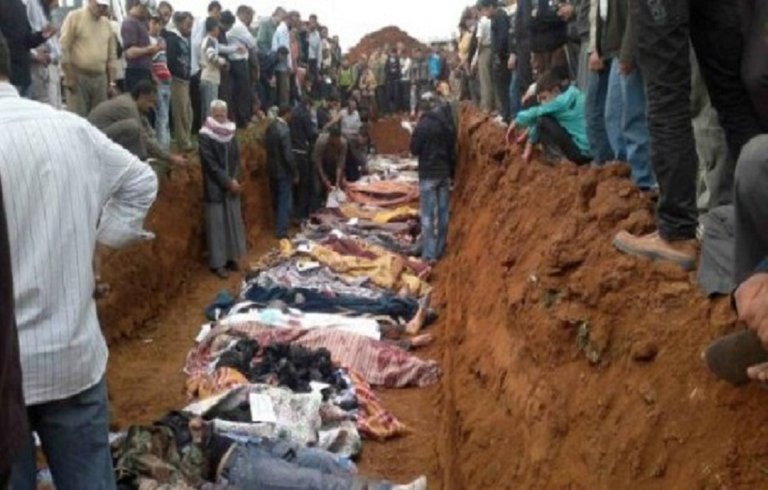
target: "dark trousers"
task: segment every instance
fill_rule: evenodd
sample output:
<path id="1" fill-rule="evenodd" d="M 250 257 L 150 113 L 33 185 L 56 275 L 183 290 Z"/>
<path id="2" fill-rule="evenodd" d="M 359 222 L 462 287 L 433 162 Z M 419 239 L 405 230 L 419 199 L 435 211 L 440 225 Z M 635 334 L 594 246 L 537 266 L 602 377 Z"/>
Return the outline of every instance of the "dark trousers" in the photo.
<path id="1" fill-rule="evenodd" d="M 275 233 L 278 238 L 287 238 L 290 221 L 292 205 L 292 191 L 293 183 L 290 178 L 283 178 L 281 179 L 271 179 L 271 185 L 272 203 L 275 214 Z"/>
<path id="2" fill-rule="evenodd" d="M 245 128 L 250 121 L 252 115 L 253 99 L 251 88 L 250 71 L 250 67 L 247 60 L 231 61 L 230 70 L 230 75 L 232 90 L 232 103 L 229 107 L 233 115 L 238 128 Z"/>
<path id="3" fill-rule="evenodd" d="M 258 92 L 258 96 L 261 104 L 260 109 L 266 113 L 268 109 L 276 104 L 275 91 L 271 85 L 270 86 L 269 80 L 260 79 L 257 85 Z"/>
<path id="4" fill-rule="evenodd" d="M 247 300 L 252 301 L 258 305 L 267 305 L 276 300 L 284 301 L 289 307 L 300 307 L 302 311 L 327 313 L 350 312 L 361 314 L 382 315 L 409 320 L 415 316 L 419 307 L 418 303 L 415 299 L 408 297 L 403 297 L 390 293 L 385 293 L 378 299 L 364 298 L 342 294 L 338 294 L 332 297 L 319 291 L 304 288 L 264 287 L 254 285 L 248 289 L 245 295 Z"/>
<path id="5" fill-rule="evenodd" d="M 388 112 L 391 113 L 397 112 L 398 110 L 400 98 L 400 85 L 399 81 L 395 80 L 396 81 L 386 81 L 386 95 Z"/>
<path id="6" fill-rule="evenodd" d="M 287 106 L 290 104 L 291 96 L 291 88 L 290 73 L 287 71 L 279 71 L 275 73 L 276 83 L 276 102 L 278 106 Z"/>
<path id="7" fill-rule="evenodd" d="M 125 92 L 129 92 L 141 81 L 147 80 L 152 81 L 153 80 L 151 71 L 146 69 L 128 68 L 125 71 L 124 86 Z"/>
<path id="8" fill-rule="evenodd" d="M 493 81 L 495 93 L 495 98 L 499 107 L 497 108 L 504 121 L 509 123 L 511 115 L 510 92 L 511 72 L 506 65 L 496 58 L 494 58 L 493 66 Z"/>
<path id="9" fill-rule="evenodd" d="M 696 200 L 697 162 L 691 122 L 690 96 L 691 86 L 691 68 L 689 58 L 689 37 L 692 42 L 701 66 L 703 76 L 725 132 L 730 152 L 734 157 L 738 155 L 743 145 L 761 131 L 740 75 L 743 42 L 739 13 L 739 0 L 631 0 L 632 18 L 635 23 L 638 45 L 638 63 L 646 79 L 651 155 L 651 160 L 660 188 L 657 216 L 658 230 L 663 237 L 670 240 L 695 238 L 698 223 Z M 732 176 L 735 169 L 728 169 Z"/>
<path id="10" fill-rule="evenodd" d="M 314 210 L 313 207 L 316 200 L 314 194 L 317 186 L 314 184 L 315 174 L 311 161 L 307 152 L 294 151 L 294 157 L 299 171 L 300 177 L 299 183 L 296 190 L 295 201 L 295 216 L 300 219 L 307 219 Z"/>
<path id="11" fill-rule="evenodd" d="M 5 473 L 0 473 L 0 490 L 7 490 L 10 477 L 10 472 L 3 472 Z"/>
<path id="12" fill-rule="evenodd" d="M 410 104 L 411 82 L 402 79 L 399 83 L 400 86 L 399 91 L 398 110 L 404 112 L 408 112 L 410 109 Z"/>
<path id="13" fill-rule="evenodd" d="M 228 104 L 228 106 L 232 106 L 232 90 L 230 73 L 228 69 L 221 69 L 221 75 L 218 94 L 218 98 L 222 100 Z"/>
<path id="14" fill-rule="evenodd" d="M 756 267 L 768 257 L 768 136 L 764 134 L 753 139 L 744 148 L 736 166 L 735 179 L 735 284 L 740 284 L 751 276 Z"/>
<path id="15" fill-rule="evenodd" d="M 388 114 L 389 110 L 387 102 L 387 91 L 385 85 L 379 85 L 376 89 L 376 93 L 377 105 L 379 114 Z"/>
<path id="16" fill-rule="evenodd" d="M 547 116 L 539 117 L 538 124 L 539 136 L 540 140 L 543 144 L 552 148 L 563 154 L 569 160 L 579 165 L 584 165 L 591 162 L 591 157 L 583 154 L 573 140 L 571 136 L 554 118 Z"/>
<path id="17" fill-rule="evenodd" d="M 192 107 L 193 116 L 192 121 L 192 133 L 197 134 L 202 125 L 201 108 L 201 94 L 200 90 L 201 72 L 199 72 L 190 78 L 190 96 Z"/>
<path id="18" fill-rule="evenodd" d="M 768 25 L 768 2 L 761 0 L 746 0 L 744 12 L 745 18 L 745 28 L 747 37 L 742 68 L 742 73 L 744 81 L 761 123 L 763 131 L 768 132 L 768 55 L 766 51 L 766 25 Z"/>

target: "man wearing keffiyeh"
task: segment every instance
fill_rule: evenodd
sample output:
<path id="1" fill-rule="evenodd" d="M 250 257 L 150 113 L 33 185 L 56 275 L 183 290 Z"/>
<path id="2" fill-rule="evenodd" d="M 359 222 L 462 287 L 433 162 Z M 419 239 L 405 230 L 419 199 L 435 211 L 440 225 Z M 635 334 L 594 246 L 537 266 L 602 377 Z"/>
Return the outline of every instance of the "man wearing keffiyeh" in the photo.
<path id="1" fill-rule="evenodd" d="M 236 128 L 235 123 L 227 119 L 227 104 L 220 100 L 214 100 L 210 106 L 210 113 L 199 133 L 199 146 L 200 158 L 204 174 L 204 194 L 209 266 L 214 273 L 222 278 L 228 278 L 228 270 L 235 271 L 239 270 L 239 261 L 246 253 L 245 235 L 240 198 L 242 191 L 239 151 L 235 136 Z"/>

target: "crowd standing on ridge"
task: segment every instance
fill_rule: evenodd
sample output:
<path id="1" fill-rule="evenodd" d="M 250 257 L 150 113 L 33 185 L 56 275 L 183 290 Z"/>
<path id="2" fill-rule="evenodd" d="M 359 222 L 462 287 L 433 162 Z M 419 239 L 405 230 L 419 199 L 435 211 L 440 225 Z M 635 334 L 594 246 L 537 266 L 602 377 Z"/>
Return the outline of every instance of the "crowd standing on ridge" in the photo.
<path id="1" fill-rule="evenodd" d="M 674 263 L 690 271 L 696 266 L 700 244 L 707 250 L 709 226 L 703 217 L 730 213 L 734 234 L 725 267 L 741 320 L 748 329 L 716 341 L 707 352 L 707 363 L 718 376 L 735 384 L 768 380 L 768 120 L 768 3 L 752 0 L 480 0 L 461 15 L 454 49 L 384 45 L 357 60 L 343 56 L 339 41 L 317 17 L 279 8 L 261 20 L 247 4 L 230 11 L 211 1 L 205 17 L 195 17 L 165 1 L 127 0 L 125 19 L 115 14 L 111 0 L 88 0 L 54 26 L 58 0 L 0 0 L 0 231 L 0 400 L 0 488 L 35 489 L 34 430 L 38 435 L 58 488 L 116 488 L 107 436 L 109 419 L 105 373 L 107 349 L 96 315 L 93 290 L 100 291 L 98 249 L 103 245 L 114 248 L 153 238 L 142 225 L 158 191 L 157 171 L 185 168 L 196 151 L 203 169 L 206 235 L 210 270 L 222 279 L 238 269 L 247 252 L 241 202 L 243 187 L 236 131 L 266 121 L 264 139 L 278 239 L 288 237 L 292 224 L 307 218 L 365 174 L 371 152 L 370 123 L 388 115 L 405 115 L 412 135 L 411 152 L 418 160 L 423 260 L 433 265 L 445 254 L 451 192 L 456 162 L 456 100 L 469 100 L 507 125 L 507 145 L 521 145 L 522 160 L 599 166 L 626 161 L 636 188 L 657 201 L 657 231 L 644 237 L 621 231 L 612 241 L 620 252 Z M 406 487 L 377 481 L 375 488 L 425 488 L 422 479 Z M 364 481 L 346 476 L 338 488 L 356 488 Z M 299 477 L 283 467 L 282 483 Z"/>
<path id="2" fill-rule="evenodd" d="M 464 11 L 459 24 L 457 73 L 462 96 L 508 125 L 507 144 L 523 146 L 522 159 L 529 162 L 538 148 L 541 160 L 554 164 L 564 161 L 597 167 L 616 162 L 628 163 L 635 186 L 657 202 L 657 231 L 640 237 L 623 230 L 612 239 L 616 248 L 623 253 L 675 263 L 687 270 L 695 270 L 700 254 L 699 281 L 707 294 L 734 292 L 740 321 L 749 329 L 716 341 L 707 352 L 707 363 L 718 376 L 739 385 L 750 379 L 768 382 L 768 133 L 768 4 L 759 1 L 597 0 L 481 0 Z"/>

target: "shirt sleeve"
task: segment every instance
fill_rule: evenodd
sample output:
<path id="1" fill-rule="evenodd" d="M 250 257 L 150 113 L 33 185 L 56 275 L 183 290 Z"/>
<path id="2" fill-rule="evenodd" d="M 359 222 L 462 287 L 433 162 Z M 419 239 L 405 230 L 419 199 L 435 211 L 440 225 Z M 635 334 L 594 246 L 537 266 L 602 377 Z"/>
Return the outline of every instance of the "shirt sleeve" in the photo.
<path id="1" fill-rule="evenodd" d="M 595 0 L 590 2 L 589 19 L 590 30 L 589 33 L 589 54 L 597 52 L 597 33 L 598 11 L 598 2 L 599 1 Z"/>
<path id="2" fill-rule="evenodd" d="M 97 232 L 97 238 L 100 243 L 113 248 L 121 248 L 136 242 L 151 239 L 155 236 L 143 228 L 144 220 L 157 195 L 158 185 L 157 176 L 151 168 L 126 150 L 111 141 L 96 128 L 89 127 L 88 131 L 102 165 L 101 182 L 101 200 L 104 204 Z"/>
<path id="3" fill-rule="evenodd" d="M 70 12 L 65 18 L 61 27 L 60 41 L 62 60 L 62 64 L 67 64 L 70 62 L 71 50 L 74 39 L 75 22 L 74 18 L 76 14 L 74 12 Z"/>
<path id="4" fill-rule="evenodd" d="M 540 117 L 558 112 L 562 110 L 566 107 L 567 101 L 566 97 L 560 95 L 550 102 L 537 106 L 532 107 L 519 113 L 518 114 L 515 120 L 516 124 L 528 127 L 534 126 Z"/>
<path id="5" fill-rule="evenodd" d="M 123 22 L 120 33 L 122 38 L 123 43 L 123 47 L 126 51 L 130 48 L 136 46 L 139 42 L 139 35 L 134 22 Z"/>

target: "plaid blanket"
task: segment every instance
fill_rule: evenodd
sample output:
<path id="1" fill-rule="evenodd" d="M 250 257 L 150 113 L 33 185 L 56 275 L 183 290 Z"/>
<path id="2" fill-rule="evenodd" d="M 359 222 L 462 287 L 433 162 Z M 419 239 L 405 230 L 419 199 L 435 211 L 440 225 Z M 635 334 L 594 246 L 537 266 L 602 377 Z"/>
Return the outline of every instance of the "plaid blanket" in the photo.
<path id="1" fill-rule="evenodd" d="M 211 374 L 213 362 L 212 346 L 221 345 L 229 338 L 250 338 L 256 340 L 262 347 L 278 343 L 289 343 L 294 342 L 310 349 L 325 348 L 332 353 L 333 360 L 337 365 L 346 366 L 360 374 L 365 381 L 372 385 L 393 388 L 412 386 L 422 387 L 432 385 L 438 381 L 441 370 L 435 361 L 425 361 L 394 345 L 343 331 L 329 330 L 272 329 L 256 323 L 249 323 L 228 327 L 220 326 L 211 331 L 207 338 L 189 353 L 184 370 L 188 375 Z"/>

